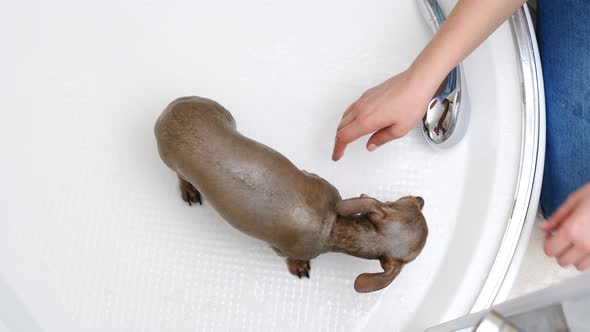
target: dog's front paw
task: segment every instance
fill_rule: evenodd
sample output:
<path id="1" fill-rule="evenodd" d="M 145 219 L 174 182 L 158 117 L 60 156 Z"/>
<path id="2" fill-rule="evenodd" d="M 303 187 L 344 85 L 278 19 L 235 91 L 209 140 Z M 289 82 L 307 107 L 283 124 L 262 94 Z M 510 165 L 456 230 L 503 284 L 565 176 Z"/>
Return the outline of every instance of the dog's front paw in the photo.
<path id="1" fill-rule="evenodd" d="M 202 202 L 200 192 L 190 183 L 182 179 L 179 180 L 179 185 L 182 199 L 190 205 L 192 205 L 192 203 L 198 203 L 202 206 Z"/>
<path id="2" fill-rule="evenodd" d="M 302 260 L 294 259 L 289 257 L 288 259 L 287 257 L 287 262 L 288 268 L 290 273 L 300 278 L 304 276 L 308 278 L 309 280 L 310 276 L 309 274 L 311 269 L 310 262 L 309 260 Z"/>

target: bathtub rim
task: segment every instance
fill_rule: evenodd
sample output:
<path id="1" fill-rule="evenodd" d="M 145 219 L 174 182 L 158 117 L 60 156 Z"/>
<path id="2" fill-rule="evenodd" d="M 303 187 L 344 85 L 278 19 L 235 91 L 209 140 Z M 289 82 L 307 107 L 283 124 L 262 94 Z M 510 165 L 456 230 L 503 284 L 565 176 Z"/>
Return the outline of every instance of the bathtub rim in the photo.
<path id="1" fill-rule="evenodd" d="M 488 308 L 497 303 L 501 302 L 507 298 L 520 267 L 537 214 L 543 173 L 545 148 L 545 111 L 544 88 L 541 64 L 535 33 L 529 10 L 525 3 L 509 20 L 517 54 L 521 91 L 522 129 L 518 178 L 511 213 L 503 237 L 489 273 L 470 312 L 477 312 Z"/>

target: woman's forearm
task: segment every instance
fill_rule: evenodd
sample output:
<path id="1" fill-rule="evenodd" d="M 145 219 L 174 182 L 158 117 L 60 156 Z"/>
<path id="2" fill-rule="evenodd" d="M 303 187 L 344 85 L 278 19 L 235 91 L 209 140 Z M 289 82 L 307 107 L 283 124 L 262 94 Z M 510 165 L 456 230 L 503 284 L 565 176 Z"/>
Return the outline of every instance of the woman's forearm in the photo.
<path id="1" fill-rule="evenodd" d="M 435 36 L 414 61 L 410 68 L 410 72 L 423 84 L 428 84 L 428 88 L 435 89 L 440 85 L 449 72 L 472 52 L 485 40 L 525 2 L 525 0 L 460 0 Z"/>

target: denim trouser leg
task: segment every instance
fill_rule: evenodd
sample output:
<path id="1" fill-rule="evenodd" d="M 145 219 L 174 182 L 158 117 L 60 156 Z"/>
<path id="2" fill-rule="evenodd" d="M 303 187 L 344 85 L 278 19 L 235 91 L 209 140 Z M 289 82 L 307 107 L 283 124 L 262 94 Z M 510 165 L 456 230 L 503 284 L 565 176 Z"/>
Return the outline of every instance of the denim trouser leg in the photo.
<path id="1" fill-rule="evenodd" d="M 587 17 L 590 13 L 590 0 L 538 0 L 538 36 L 544 75 L 547 118 L 547 136 L 545 168 L 541 197 L 541 205 L 545 216 L 549 217 L 564 202 L 568 195 L 590 181 L 590 22 Z"/>

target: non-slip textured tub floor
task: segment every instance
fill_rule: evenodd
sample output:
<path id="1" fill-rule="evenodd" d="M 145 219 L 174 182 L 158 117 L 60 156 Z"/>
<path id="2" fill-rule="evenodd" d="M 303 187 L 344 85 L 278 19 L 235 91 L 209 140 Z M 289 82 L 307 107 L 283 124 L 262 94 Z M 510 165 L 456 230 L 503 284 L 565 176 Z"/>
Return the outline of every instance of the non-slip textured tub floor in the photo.
<path id="1" fill-rule="evenodd" d="M 519 87 L 511 30 L 505 25 L 465 63 L 470 98 L 477 102 L 464 143 L 444 152 L 431 149 L 416 129 L 407 137 L 368 154 L 362 140 L 350 146 L 343 160 L 335 164 L 330 158 L 335 128 L 342 113 L 363 91 L 405 68 L 431 35 L 413 1 L 301 1 L 294 3 L 265 1 L 120 1 L 86 2 L 61 0 L 11 2 L 0 9 L 0 98 L 3 110 L 0 122 L 0 153 L 2 161 L 0 201 L 0 310 L 0 321 L 10 329 L 33 331 L 353 331 L 367 330 L 416 331 L 470 310 L 493 262 L 512 206 L 517 176 L 521 133 Z M 234 114 L 239 131 L 278 150 L 303 169 L 319 174 L 334 184 L 345 198 L 365 193 L 386 201 L 410 194 L 423 196 L 430 235 L 423 253 L 385 291 L 360 295 L 353 291 L 353 279 L 362 272 L 379 271 L 379 264 L 338 254 L 325 254 L 312 262 L 311 280 L 299 280 L 288 273 L 284 262 L 265 245 L 234 230 L 207 204 L 189 207 L 180 199 L 174 174 L 159 160 L 153 133 L 154 122 L 167 103 L 181 95 L 200 95 L 217 100 Z"/>

